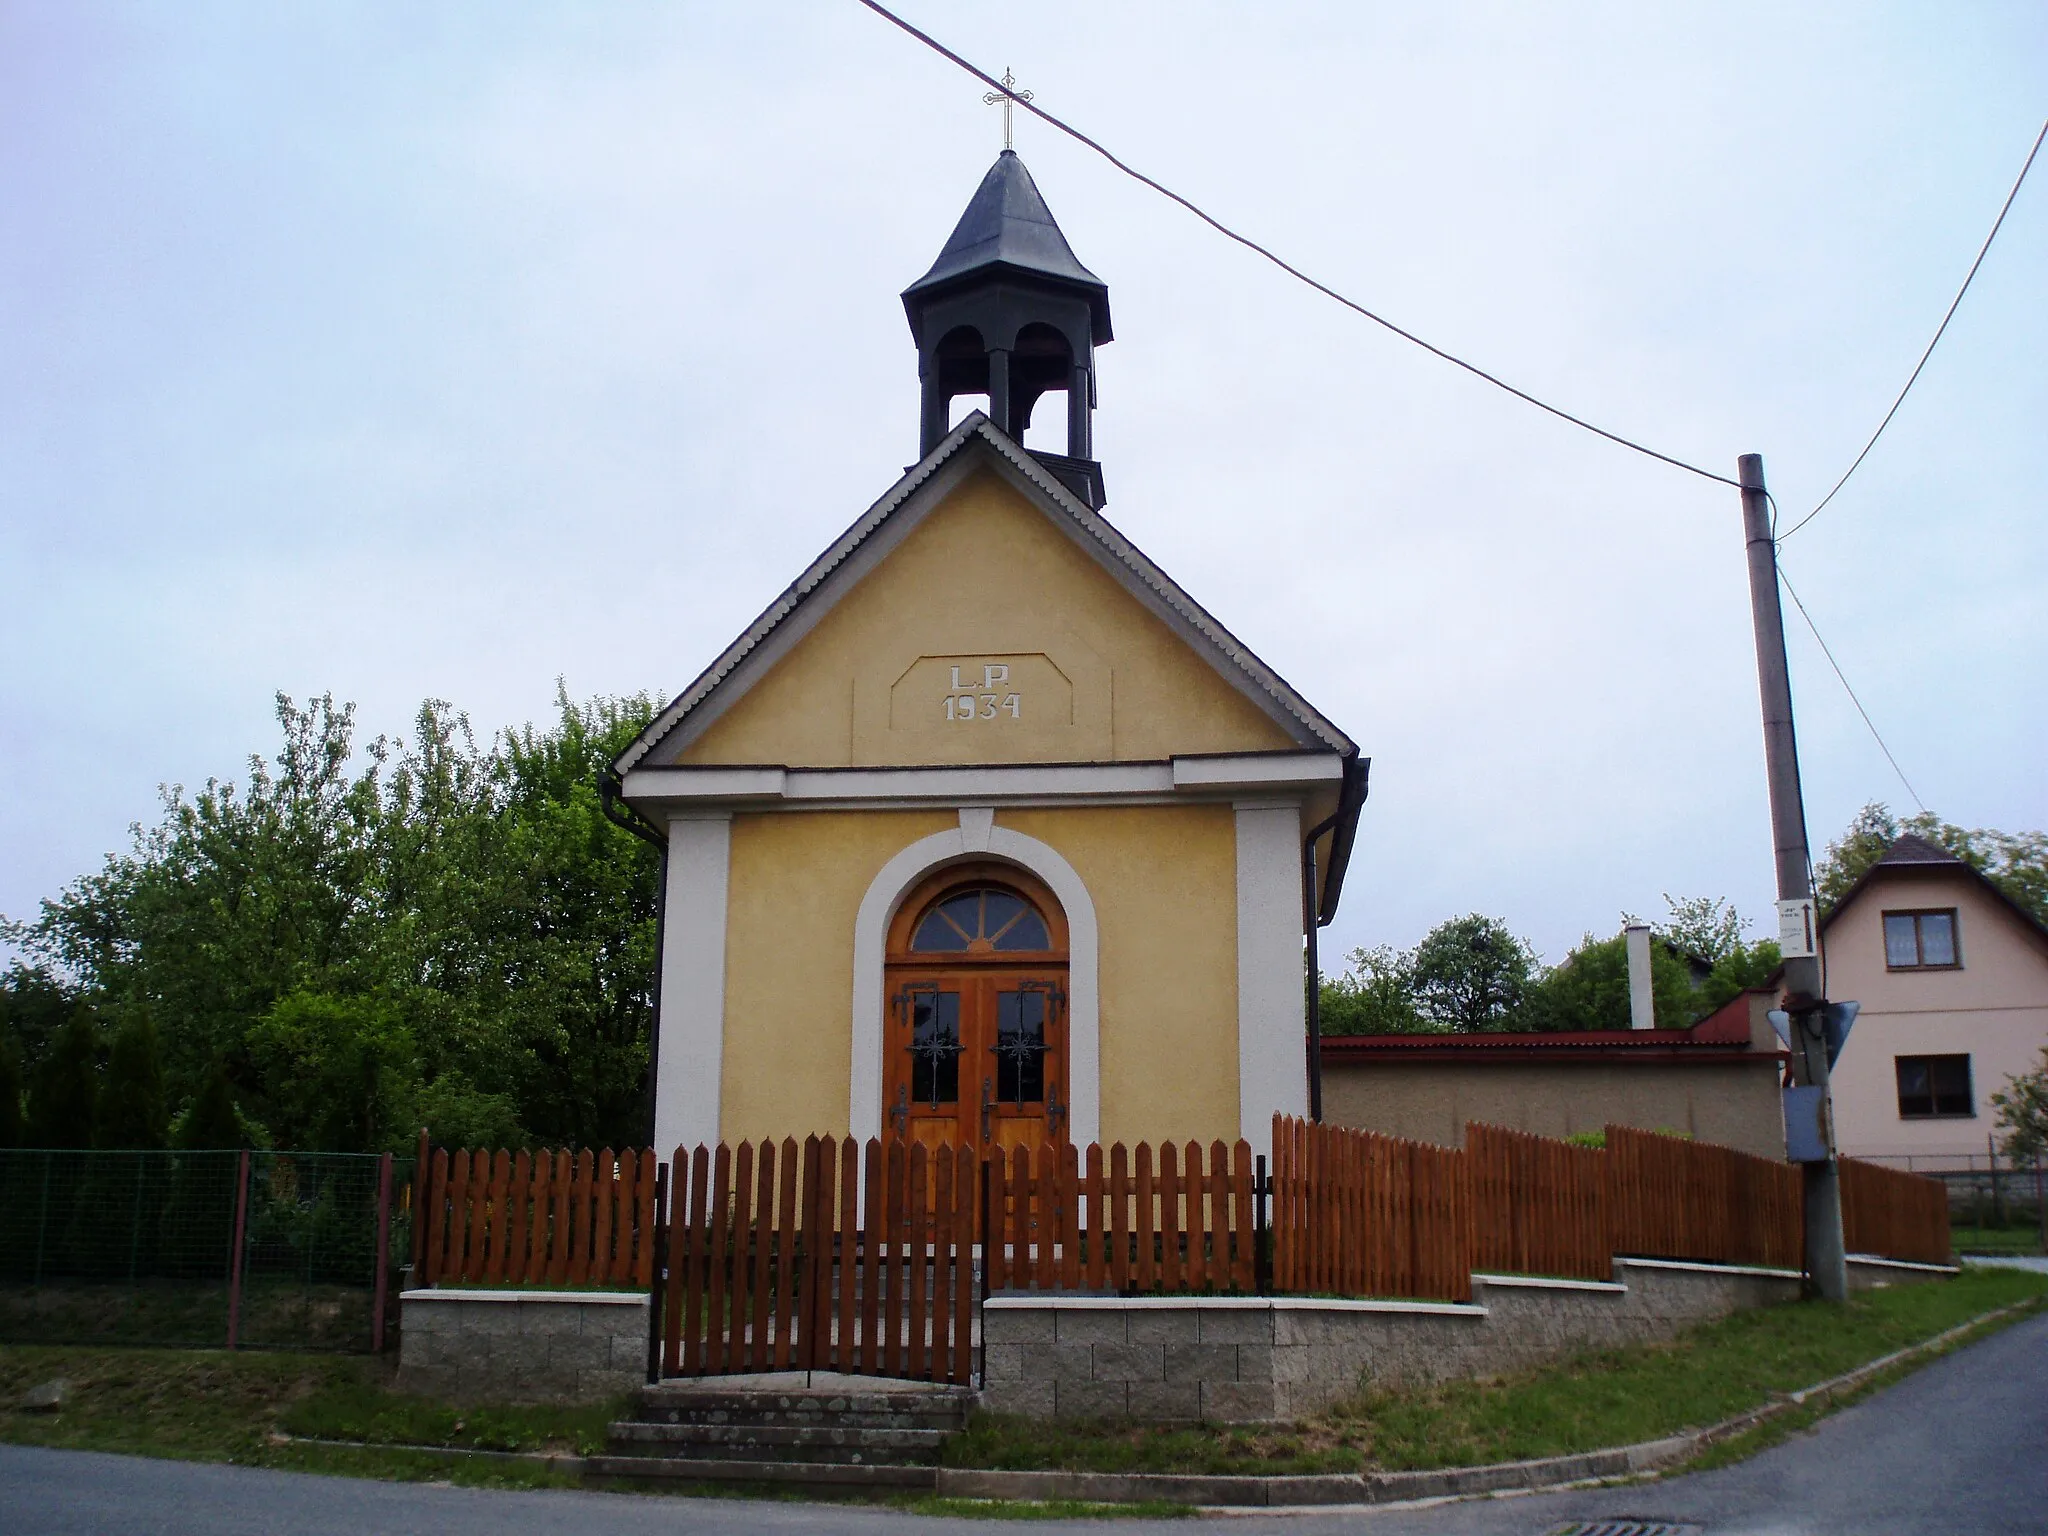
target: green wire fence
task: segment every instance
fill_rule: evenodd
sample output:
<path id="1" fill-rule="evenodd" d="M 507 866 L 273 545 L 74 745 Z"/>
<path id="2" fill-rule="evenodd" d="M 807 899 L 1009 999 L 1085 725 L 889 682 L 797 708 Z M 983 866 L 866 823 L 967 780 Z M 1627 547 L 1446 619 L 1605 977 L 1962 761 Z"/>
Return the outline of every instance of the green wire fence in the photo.
<path id="1" fill-rule="evenodd" d="M 0 1150 L 0 1342 L 93 1343 L 373 1352 L 396 1344 L 398 1268 L 408 1256 L 412 1156 L 288 1152 L 20 1150 Z"/>

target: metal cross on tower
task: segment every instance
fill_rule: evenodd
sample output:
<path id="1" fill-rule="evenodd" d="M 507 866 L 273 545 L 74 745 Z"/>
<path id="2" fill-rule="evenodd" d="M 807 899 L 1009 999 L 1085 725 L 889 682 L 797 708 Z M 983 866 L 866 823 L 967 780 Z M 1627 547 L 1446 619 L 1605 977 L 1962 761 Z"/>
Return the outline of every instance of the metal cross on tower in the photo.
<path id="1" fill-rule="evenodd" d="M 1034 99 L 1034 93 L 1027 90 L 1020 91 L 1014 89 L 1016 82 L 1010 69 L 1007 65 L 1001 83 L 1004 90 L 987 92 L 983 98 L 985 104 L 1001 103 L 1003 110 L 1003 147 L 1006 152 L 1012 149 L 1012 101 L 1028 102 Z"/>

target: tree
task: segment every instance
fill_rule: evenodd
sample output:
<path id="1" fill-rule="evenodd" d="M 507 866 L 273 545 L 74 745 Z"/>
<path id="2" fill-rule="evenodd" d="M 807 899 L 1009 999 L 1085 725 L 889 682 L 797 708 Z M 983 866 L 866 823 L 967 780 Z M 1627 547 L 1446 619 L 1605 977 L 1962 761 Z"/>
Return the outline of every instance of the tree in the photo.
<path id="1" fill-rule="evenodd" d="M 1997 1112 L 1997 1122 L 2003 1131 L 2002 1150 L 2016 1162 L 2032 1162 L 2048 1154 L 2048 1046 L 2042 1049 L 2042 1064 L 2033 1072 L 2009 1078 L 2006 1089 L 1992 1094 L 1992 1102 Z"/>
<path id="2" fill-rule="evenodd" d="M 194 1100 L 178 1118 L 173 1128 L 173 1144 L 181 1151 L 235 1149 L 249 1147 L 254 1142 L 235 1104 L 232 1084 L 225 1061 L 217 1060 L 208 1071 Z"/>
<path id="3" fill-rule="evenodd" d="M 1743 933 L 1745 922 L 1728 899 L 1703 897 L 1676 899 L 1665 893 L 1664 897 L 1669 915 L 1665 921 L 1656 925 L 1656 931 L 1679 950 L 1699 958 L 1711 967 L 1745 948 Z"/>
<path id="4" fill-rule="evenodd" d="M 1359 948 L 1350 953 L 1348 970 L 1323 982 L 1320 997 L 1320 1030 L 1327 1035 L 1439 1032 L 1441 1027 L 1425 1019 L 1416 1006 L 1408 957 L 1384 945 L 1371 949 Z"/>
<path id="5" fill-rule="evenodd" d="M 1589 934 L 1561 963 L 1546 970 L 1530 987 L 1516 1027 L 1538 1030 L 1626 1030 L 1632 1026 L 1631 986 L 1624 933 L 1600 941 Z M 1697 999 L 1688 966 L 1665 944 L 1653 942 L 1650 947 L 1653 1008 L 1657 1027 L 1680 1028 L 1693 1023 L 1697 1014 Z"/>
<path id="6" fill-rule="evenodd" d="M 163 1069 L 156 1031 L 147 1012 L 137 1012 L 117 1030 L 112 1043 L 98 1105 L 95 1144 L 106 1149 L 159 1149 L 167 1144 L 168 1126 Z"/>
<path id="7" fill-rule="evenodd" d="M 23 1114 L 23 1070 L 22 1053 L 16 1040 L 4 1033 L 0 1033 L 0 1150 L 22 1145 L 25 1128 Z"/>
<path id="8" fill-rule="evenodd" d="M 1667 1018 L 1661 992 L 1658 999 L 1659 1022 L 1690 1023 L 1717 1010 L 1744 990 L 1763 987 L 1782 961 L 1776 941 L 1764 938 L 1753 942 L 1744 939 L 1745 920 L 1727 898 L 1676 899 L 1665 893 L 1668 918 L 1656 927 L 1659 934 L 1686 954 L 1700 958 L 1711 967 L 1708 976 L 1698 983 L 1688 1016 Z"/>
<path id="9" fill-rule="evenodd" d="M 1829 846 L 1816 873 L 1817 892 L 1822 909 L 1832 909 L 1901 833 L 1913 833 L 1947 850 L 1985 875 L 2008 897 L 2043 923 L 2048 923 L 2048 834 L 2033 832 L 2010 834 L 1991 829 L 1964 829 L 1925 811 L 1899 822 L 1883 803 L 1871 802 L 1859 811 L 1848 829 Z"/>
<path id="10" fill-rule="evenodd" d="M 35 923 L 0 923 L 25 958 L 0 978 L 0 1025 L 15 1024 L 33 1065 L 79 1001 L 114 1019 L 147 1010 L 157 1029 L 168 1099 L 192 1104 L 220 1072 L 251 1136 L 273 1122 L 283 1134 L 347 1146 L 399 1141 L 430 1110 L 436 1124 L 567 1145 L 634 1144 L 647 1136 L 645 1077 L 652 1017 L 659 854 L 604 817 L 597 778 L 656 712 L 648 696 L 574 702 L 558 687 L 554 719 L 476 742 L 464 717 L 439 700 L 423 703 L 410 740 L 357 742 L 352 709 L 323 696 L 302 707 L 279 695 L 280 748 L 271 760 L 252 758 L 240 785 L 212 779 L 195 795 L 166 787 L 158 825 L 134 831 L 130 848 L 44 903 Z M 302 1004 L 318 997 L 347 1013 L 341 1038 L 314 1048 Z M 306 1070 L 329 1091 L 308 1093 Z"/>
<path id="11" fill-rule="evenodd" d="M 17 959 L 0 977 L 0 1037 L 11 1037 L 20 1047 L 24 1061 L 38 1060 L 46 1047 L 75 1012 L 81 1000 L 75 988 L 68 987 L 46 967 L 28 965 Z M 0 920 L 0 937 L 8 936 L 6 923 Z"/>
<path id="12" fill-rule="evenodd" d="M 99 1084 L 99 1040 L 91 1013 L 83 1007 L 76 1009 L 36 1064 L 29 1097 L 27 1139 L 30 1146 L 63 1149 L 92 1147 L 94 1140 Z"/>
<path id="13" fill-rule="evenodd" d="M 1467 1032 L 1478 1032 L 1502 1026 L 1520 1009 L 1532 979 L 1536 959 L 1528 945 L 1497 919 L 1473 914 L 1443 922 L 1430 932 L 1413 952 L 1408 965 L 1415 1001 L 1422 1016 L 1441 1027 Z"/>

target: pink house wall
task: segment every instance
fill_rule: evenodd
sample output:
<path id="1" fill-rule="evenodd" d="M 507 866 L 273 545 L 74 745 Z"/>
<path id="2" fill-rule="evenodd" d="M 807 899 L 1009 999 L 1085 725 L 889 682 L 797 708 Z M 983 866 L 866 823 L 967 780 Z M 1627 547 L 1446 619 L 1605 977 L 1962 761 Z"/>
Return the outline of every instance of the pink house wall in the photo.
<path id="1" fill-rule="evenodd" d="M 1832 1077 L 1839 1150 L 1856 1157 L 1937 1161 L 1982 1158 L 1997 1127 L 1991 1097 L 2014 1075 L 2039 1069 L 2048 1039 L 2048 941 L 1960 866 L 1908 866 L 1878 869 L 1859 893 L 1830 919 L 1824 934 L 1828 997 L 1859 1000 L 1863 1008 Z M 1904 1119 L 1899 1115 L 1894 1062 L 1901 1055 L 1967 1054 L 1971 1057 L 1974 1115 L 1969 1118 Z M 1885 911 L 1956 908 L 1960 970 L 1896 971 L 1886 968 L 1882 916 Z"/>

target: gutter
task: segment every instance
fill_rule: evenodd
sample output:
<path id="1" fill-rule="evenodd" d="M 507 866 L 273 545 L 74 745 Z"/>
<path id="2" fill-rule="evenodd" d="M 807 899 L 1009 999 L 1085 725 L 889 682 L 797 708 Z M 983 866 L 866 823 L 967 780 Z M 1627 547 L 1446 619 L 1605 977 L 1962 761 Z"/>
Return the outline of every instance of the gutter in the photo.
<path id="1" fill-rule="evenodd" d="M 1354 754 L 1345 759 L 1338 806 L 1334 813 L 1311 829 L 1304 839 L 1302 856 L 1303 900 L 1307 984 L 1305 1044 L 1309 1119 L 1314 1123 L 1322 1123 L 1322 1061 L 1320 1019 L 1320 968 L 1317 930 L 1333 920 L 1354 842 L 1357 821 L 1368 791 L 1371 760 Z M 1315 845 L 1325 833 L 1333 833 L 1330 868 L 1319 899 Z"/>
<path id="2" fill-rule="evenodd" d="M 606 820 L 659 850 L 660 862 L 657 880 L 656 926 L 656 961 L 653 992 L 653 1014 L 650 1022 L 645 1090 L 647 1135 L 644 1145 L 654 1145 L 656 1100 L 666 916 L 666 897 L 669 847 L 667 838 L 655 824 L 621 798 L 622 782 L 615 766 L 607 766 L 599 776 L 600 805 Z"/>

